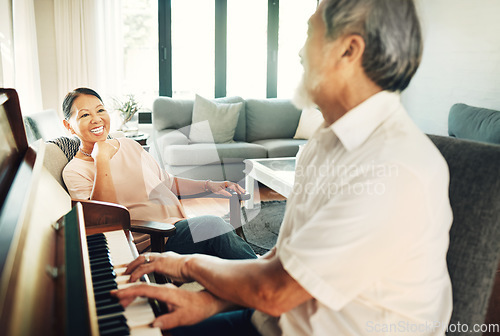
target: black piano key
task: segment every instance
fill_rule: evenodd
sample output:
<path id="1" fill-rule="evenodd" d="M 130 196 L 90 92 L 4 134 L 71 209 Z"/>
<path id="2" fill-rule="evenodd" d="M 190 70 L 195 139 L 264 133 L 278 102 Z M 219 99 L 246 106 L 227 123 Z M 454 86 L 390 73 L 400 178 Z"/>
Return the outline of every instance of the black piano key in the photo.
<path id="1" fill-rule="evenodd" d="M 109 266 L 105 267 L 101 266 L 102 267 L 91 267 L 91 275 L 92 277 L 97 276 L 103 274 L 113 274 L 116 278 L 116 274 L 114 271 L 113 267 Z"/>
<path id="2" fill-rule="evenodd" d="M 102 241 L 102 239 L 106 240 L 106 238 L 104 234 L 102 233 L 97 233 L 99 234 L 95 234 L 86 236 L 87 241 L 92 240 L 101 239 Z"/>
<path id="3" fill-rule="evenodd" d="M 102 247 L 108 248 L 108 243 L 106 242 L 101 242 L 96 241 L 92 242 L 88 242 L 87 244 L 87 247 L 90 249 Z"/>
<path id="4" fill-rule="evenodd" d="M 98 322 L 99 330 L 101 334 L 108 331 L 118 327 L 122 328 L 123 327 L 128 327 L 127 323 L 127 319 L 122 315 L 118 316 L 115 316 L 103 319 L 100 319 Z"/>
<path id="5" fill-rule="evenodd" d="M 104 268 L 109 268 L 113 269 L 114 267 L 110 259 L 103 259 L 101 260 L 95 260 L 95 261 L 90 263 L 91 267 L 91 271 Z"/>
<path id="6" fill-rule="evenodd" d="M 129 328 L 123 315 L 124 308 L 119 304 L 119 300 L 115 297 L 111 296 L 109 292 L 114 289 L 118 288 L 115 280 L 116 276 L 114 270 L 112 261 L 110 259 L 108 246 L 104 234 L 98 234 L 87 237 L 90 264 L 94 293 L 100 335 L 130 335 Z"/>
<path id="7" fill-rule="evenodd" d="M 92 278 L 93 286 L 96 287 L 103 285 L 110 284 L 116 284 L 115 277 L 114 278 L 111 274 L 110 276 L 105 276 L 98 278 Z"/>
<path id="8" fill-rule="evenodd" d="M 92 265 L 99 265 L 99 263 L 103 262 L 107 262 L 112 264 L 112 262 L 109 255 L 110 254 L 98 257 L 95 257 L 91 259 L 90 258 L 90 263 L 92 269 Z"/>
<path id="9" fill-rule="evenodd" d="M 106 298 L 110 296 L 110 291 L 108 290 L 103 290 L 99 291 L 94 291 L 94 296 L 96 301 Z"/>
<path id="10" fill-rule="evenodd" d="M 92 265 L 97 264 L 97 265 L 102 262 L 107 262 L 112 263 L 111 259 L 109 254 L 102 254 L 98 255 L 95 255 L 89 259 L 91 267 Z M 91 268 L 92 270 L 92 267 Z"/>
<path id="11" fill-rule="evenodd" d="M 100 244 L 107 245 L 107 241 L 104 237 L 104 239 L 88 239 L 87 237 L 87 243 L 89 246 L 93 244 Z"/>
<path id="12" fill-rule="evenodd" d="M 99 331 L 101 335 L 106 334 L 109 332 L 111 332 L 117 328 L 124 329 L 128 332 L 129 330 L 127 323 L 122 321 L 117 320 L 103 325 L 99 324 Z"/>
<path id="13" fill-rule="evenodd" d="M 100 318 L 98 321 L 100 327 L 112 324 L 116 324 L 117 323 L 122 322 L 122 323 L 127 321 L 126 317 L 122 315 L 118 315 L 120 316 L 115 316 L 103 318 Z"/>
<path id="14" fill-rule="evenodd" d="M 111 273 L 101 273 L 93 274 L 92 277 L 93 282 L 99 283 L 100 282 L 103 280 L 107 280 L 110 279 L 114 280 L 116 277 L 116 273 L 115 275 L 114 271 Z"/>
<path id="15" fill-rule="evenodd" d="M 92 275 L 95 274 L 100 273 L 104 273 L 106 272 L 112 274 L 110 273 L 114 273 L 114 269 L 113 264 L 112 266 L 109 260 L 107 263 L 101 261 L 95 264 L 91 264 L 91 271 Z"/>
<path id="16" fill-rule="evenodd" d="M 103 256 L 109 256 L 109 251 L 108 249 L 103 247 L 100 247 L 95 249 L 89 250 L 89 257 L 92 259 L 96 257 Z"/>
<path id="17" fill-rule="evenodd" d="M 90 257 L 89 258 L 90 263 L 92 266 L 92 264 L 104 261 L 112 262 L 110 257 L 109 253 L 105 253 L 107 254 L 97 254 Z"/>
<path id="18" fill-rule="evenodd" d="M 96 304 L 96 308 L 98 306 L 103 306 L 111 304 L 115 304 L 119 303 L 119 301 L 116 297 L 109 295 L 107 297 L 103 297 L 95 300 Z"/>
<path id="19" fill-rule="evenodd" d="M 96 241 L 92 242 L 88 242 L 87 245 L 89 250 L 103 248 L 109 249 L 107 242 L 99 242 Z"/>
<path id="20" fill-rule="evenodd" d="M 94 292 L 107 291 L 109 292 L 110 291 L 118 288 L 116 282 L 114 281 L 103 281 L 98 284 L 94 284 Z"/>
<path id="21" fill-rule="evenodd" d="M 122 305 L 118 303 L 113 303 L 111 304 L 105 305 L 98 307 L 96 307 L 98 316 L 99 315 L 105 315 L 122 312 L 124 311 L 124 309 Z"/>
<path id="22" fill-rule="evenodd" d="M 112 329 L 100 331 L 100 335 L 103 336 L 121 336 L 130 335 L 130 331 L 128 327 L 129 326 L 119 326 Z"/>
<path id="23" fill-rule="evenodd" d="M 109 249 L 107 242 L 92 242 L 87 244 L 89 250 L 91 249 L 100 248 L 104 248 Z"/>

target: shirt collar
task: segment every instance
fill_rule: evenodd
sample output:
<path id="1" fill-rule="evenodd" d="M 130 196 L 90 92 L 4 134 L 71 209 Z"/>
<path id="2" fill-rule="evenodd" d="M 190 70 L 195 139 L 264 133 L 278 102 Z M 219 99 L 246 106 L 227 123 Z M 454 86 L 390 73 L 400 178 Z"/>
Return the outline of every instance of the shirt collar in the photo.
<path id="1" fill-rule="evenodd" d="M 377 127 L 379 127 L 388 116 L 396 112 L 400 104 L 400 94 L 387 91 L 380 91 L 352 109 L 328 127 L 339 139 L 348 151 L 354 150 L 363 143 L 364 143 Z"/>

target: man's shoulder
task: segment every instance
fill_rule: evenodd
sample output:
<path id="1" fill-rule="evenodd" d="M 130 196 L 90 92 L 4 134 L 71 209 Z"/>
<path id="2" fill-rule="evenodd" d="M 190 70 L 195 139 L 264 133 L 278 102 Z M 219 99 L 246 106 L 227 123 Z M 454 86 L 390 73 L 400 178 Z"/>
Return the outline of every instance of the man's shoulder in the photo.
<path id="1" fill-rule="evenodd" d="M 434 175 L 434 172 L 447 173 L 447 165 L 445 160 L 439 151 L 427 135 L 420 130 L 411 120 L 409 116 L 406 114 L 396 114 L 385 123 L 382 126 L 373 136 L 374 146 L 380 147 L 380 159 L 391 162 L 412 171 L 418 175 L 426 175 L 430 174 Z"/>

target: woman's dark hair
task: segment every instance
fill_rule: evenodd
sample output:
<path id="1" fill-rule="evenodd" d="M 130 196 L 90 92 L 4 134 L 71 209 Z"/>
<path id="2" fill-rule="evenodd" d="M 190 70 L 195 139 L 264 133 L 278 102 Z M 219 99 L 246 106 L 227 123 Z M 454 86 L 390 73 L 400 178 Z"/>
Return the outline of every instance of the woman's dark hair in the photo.
<path id="1" fill-rule="evenodd" d="M 68 93 L 64 99 L 62 106 L 64 118 L 67 120 L 70 119 L 71 115 L 71 109 L 75 99 L 82 95 L 91 95 L 96 97 L 102 102 L 101 98 L 97 92 L 89 88 L 78 88 Z"/>

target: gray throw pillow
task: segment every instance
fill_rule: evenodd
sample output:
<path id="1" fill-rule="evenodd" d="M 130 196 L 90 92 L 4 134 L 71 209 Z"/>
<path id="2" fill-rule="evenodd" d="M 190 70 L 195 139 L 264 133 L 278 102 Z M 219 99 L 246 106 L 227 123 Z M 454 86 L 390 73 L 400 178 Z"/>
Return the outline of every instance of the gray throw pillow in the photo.
<path id="1" fill-rule="evenodd" d="M 198 143 L 229 143 L 235 141 L 233 140 L 240 111 L 244 103 L 227 104 L 221 103 L 215 103 L 200 96 L 196 95 L 193 108 L 192 124 L 190 129 L 189 138 L 191 142 Z"/>

